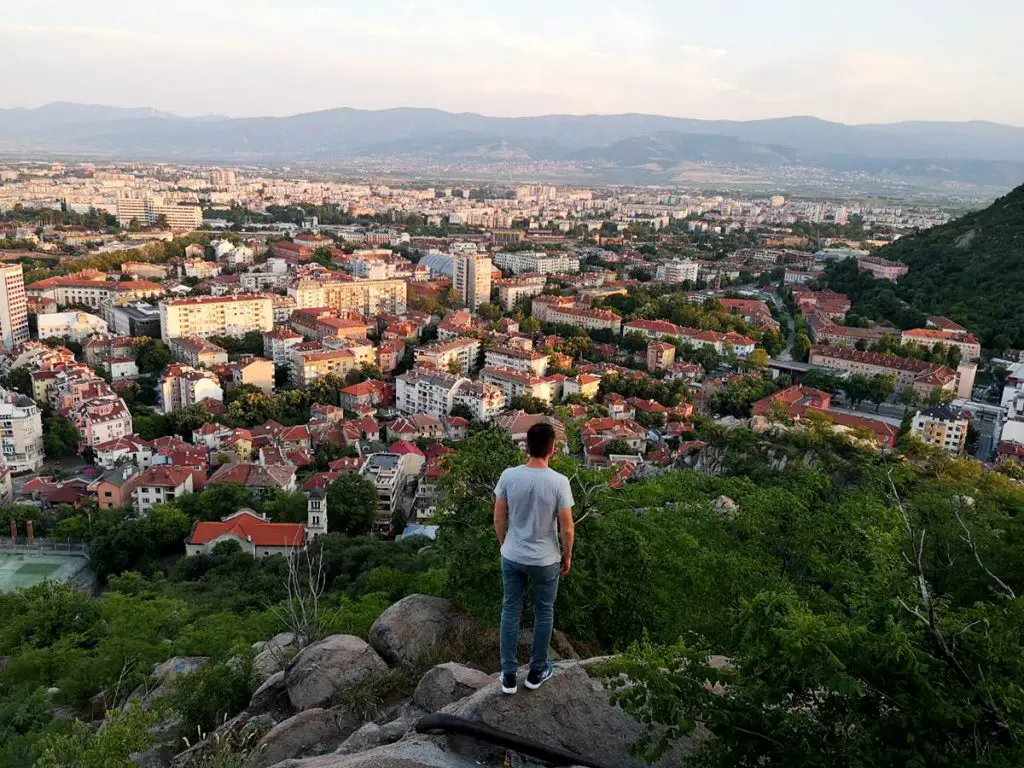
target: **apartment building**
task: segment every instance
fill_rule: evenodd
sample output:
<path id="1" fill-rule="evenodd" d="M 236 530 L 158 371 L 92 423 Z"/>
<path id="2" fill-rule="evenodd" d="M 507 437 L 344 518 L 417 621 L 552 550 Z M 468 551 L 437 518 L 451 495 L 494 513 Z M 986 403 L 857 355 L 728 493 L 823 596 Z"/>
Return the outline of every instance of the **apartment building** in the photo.
<path id="1" fill-rule="evenodd" d="M 962 359 L 970 361 L 979 360 L 981 353 L 980 342 L 970 332 L 946 330 L 935 328 L 920 328 L 903 331 L 900 342 L 904 344 L 914 343 L 930 349 L 934 348 L 938 343 L 948 348 L 953 347 L 960 350 Z"/>
<path id="2" fill-rule="evenodd" d="M 182 266 L 185 277 L 199 279 L 209 279 L 217 276 L 221 274 L 221 267 L 216 261 L 208 261 L 202 258 L 191 258 L 184 261 Z"/>
<path id="3" fill-rule="evenodd" d="M 108 323 L 99 317 L 82 311 L 65 312 L 37 315 L 38 339 L 69 337 L 71 341 L 80 342 L 94 335 L 108 333 Z"/>
<path id="4" fill-rule="evenodd" d="M 0 341 L 5 349 L 9 349 L 28 340 L 30 336 L 28 321 L 26 294 L 22 264 L 1 264 L 0 269 Z"/>
<path id="5" fill-rule="evenodd" d="M 521 350 L 509 347 L 490 349 L 485 352 L 485 367 L 492 367 L 507 368 L 541 377 L 546 374 L 550 358 L 549 354 L 533 351 Z"/>
<path id="6" fill-rule="evenodd" d="M 415 368 L 396 378 L 396 408 L 401 412 L 410 414 L 423 413 L 440 417 L 447 415 L 454 404 L 454 399 L 461 383 L 471 381 L 466 378 L 438 370 Z"/>
<path id="7" fill-rule="evenodd" d="M 481 370 L 480 380 L 486 383 L 491 384 L 501 389 L 505 395 L 507 401 L 511 401 L 514 397 L 525 396 L 533 397 L 549 404 L 553 398 L 552 382 L 544 378 L 510 368 L 486 367 Z"/>
<path id="8" fill-rule="evenodd" d="M 347 373 L 361 365 L 357 356 L 351 349 L 329 349 L 316 342 L 297 345 L 291 349 L 289 366 L 291 382 L 296 386 L 303 387 L 320 378 L 330 375 L 344 378 Z"/>
<path id="9" fill-rule="evenodd" d="M 280 327 L 263 333 L 264 351 L 264 357 L 273 361 L 276 366 L 284 367 L 290 365 L 291 350 L 297 345 L 303 342 L 303 336 L 287 328 Z"/>
<path id="10" fill-rule="evenodd" d="M 196 229 L 202 225 L 202 210 L 197 204 L 181 204 L 161 198 L 149 197 L 136 197 L 120 196 L 117 203 L 117 217 L 119 225 L 126 228 L 131 225 L 133 219 L 141 226 L 153 226 L 163 217 L 170 229 Z"/>
<path id="11" fill-rule="evenodd" d="M 857 259 L 857 263 L 860 270 L 869 272 L 877 279 L 884 279 L 892 282 L 896 282 L 903 276 L 909 272 L 909 268 L 906 264 L 896 261 L 889 261 L 872 257 L 864 256 Z"/>
<path id="12" fill-rule="evenodd" d="M 815 346 L 810 350 L 809 363 L 868 377 L 890 374 L 896 376 L 896 391 L 899 392 L 908 387 L 913 388 L 921 397 L 928 397 L 935 388 L 955 392 L 957 385 L 957 373 L 950 368 L 922 361 L 840 347 L 823 347 Z"/>
<path id="13" fill-rule="evenodd" d="M 680 284 L 686 282 L 696 285 L 698 277 L 699 266 L 696 261 L 675 259 L 672 261 L 660 264 L 657 268 L 656 279 L 662 282 L 673 284 Z"/>
<path id="14" fill-rule="evenodd" d="M 288 288 L 288 294 L 295 299 L 297 309 L 313 307 L 329 307 L 343 312 L 354 311 L 366 316 L 374 316 L 385 312 L 402 313 L 406 310 L 407 284 L 403 279 L 373 280 L 326 281 L 302 279 Z"/>
<path id="15" fill-rule="evenodd" d="M 595 399 L 599 393 L 600 377 L 590 374 L 584 373 L 574 377 L 567 377 L 562 384 L 562 391 L 563 397 L 568 397 L 573 395 L 577 395 L 585 399 Z"/>
<path id="16" fill-rule="evenodd" d="M 240 294 L 235 296 L 213 297 L 196 297 L 160 301 L 161 323 L 161 338 L 166 342 L 172 338 L 187 336 L 209 337 L 214 336 L 241 336 L 250 331 L 271 331 L 274 326 L 272 297 L 255 294 Z"/>
<path id="17" fill-rule="evenodd" d="M 70 409 L 66 414 L 78 430 L 81 437 L 81 445 L 90 447 L 133 434 L 132 417 L 123 400 L 114 394 L 87 399 Z"/>
<path id="18" fill-rule="evenodd" d="M 327 338 L 346 338 L 356 340 L 367 340 L 368 328 L 365 320 L 344 316 L 337 310 L 328 307 L 300 308 L 293 311 L 289 320 L 293 330 L 308 338 L 315 340 L 323 340 Z"/>
<path id="19" fill-rule="evenodd" d="M 43 435 L 40 410 L 34 400 L 20 393 L 0 389 L 0 446 L 3 454 L 4 464 L 13 472 L 35 471 L 41 467 L 44 460 Z"/>
<path id="20" fill-rule="evenodd" d="M 912 434 L 927 443 L 940 448 L 953 455 L 960 455 L 964 452 L 969 426 L 969 421 L 961 410 L 952 406 L 946 405 L 921 410 L 916 413 L 911 426 Z"/>
<path id="21" fill-rule="evenodd" d="M 103 309 L 111 302 L 125 303 L 135 300 L 158 297 L 165 293 L 164 288 L 159 284 L 143 280 L 135 280 L 123 282 L 107 280 L 104 273 L 95 270 L 75 274 L 50 278 L 35 282 L 25 289 L 26 294 L 38 298 L 51 299 L 59 305 L 83 305 L 95 309 Z"/>
<path id="22" fill-rule="evenodd" d="M 194 489 L 193 472 L 191 468 L 170 466 L 157 466 L 144 471 L 135 478 L 131 494 L 133 508 L 137 514 L 144 515 L 155 505 L 170 502 L 184 495 L 193 493 Z"/>
<path id="23" fill-rule="evenodd" d="M 475 253 L 456 254 L 453 263 L 453 289 L 459 293 L 465 306 L 470 309 L 476 309 L 479 305 L 490 302 L 492 261 L 486 254 Z"/>
<path id="24" fill-rule="evenodd" d="M 646 355 L 646 363 L 648 371 L 668 370 L 674 364 L 676 353 L 676 348 L 674 345 L 659 341 L 653 341 L 648 344 Z"/>
<path id="25" fill-rule="evenodd" d="M 660 320 L 645 320 L 641 319 L 628 322 L 623 327 L 623 333 L 635 332 L 643 334 L 649 339 L 660 340 L 666 338 L 680 338 L 685 329 L 668 321 Z"/>
<path id="26" fill-rule="evenodd" d="M 361 475 L 373 483 L 378 493 L 378 508 L 373 527 L 379 532 L 385 532 L 391 527 L 393 519 L 398 512 L 407 479 L 415 473 L 411 466 L 415 458 L 410 454 L 376 453 L 369 456 L 360 471 Z"/>
<path id="27" fill-rule="evenodd" d="M 602 310 L 578 307 L 572 297 L 548 296 L 537 296 L 532 301 L 531 314 L 542 322 L 575 325 L 591 330 L 607 329 L 617 333 L 621 332 L 622 324 L 621 317 L 613 312 Z"/>
<path id="28" fill-rule="evenodd" d="M 547 279 L 545 275 L 525 273 L 513 278 L 505 279 L 496 281 L 499 302 L 504 311 L 509 312 L 513 310 L 515 306 L 522 298 L 536 296 L 542 293 L 545 287 Z"/>
<path id="29" fill-rule="evenodd" d="M 579 258 L 567 254 L 529 251 L 507 252 L 502 251 L 494 255 L 493 264 L 501 269 L 510 271 L 517 275 L 523 273 L 535 273 L 550 274 L 579 272 L 580 266 Z"/>
<path id="30" fill-rule="evenodd" d="M 470 371 L 476 367 L 481 345 L 478 339 L 467 337 L 461 337 L 446 341 L 441 341 L 415 348 L 415 362 L 418 366 L 431 368 L 440 371 L 469 375 Z"/>
<path id="31" fill-rule="evenodd" d="M 464 378 L 455 389 L 453 399 L 453 405 L 462 405 L 469 409 L 473 419 L 487 423 L 504 411 L 506 404 L 506 398 L 503 390 L 499 387 L 480 381 L 471 381 Z"/>
<path id="32" fill-rule="evenodd" d="M 252 386 L 267 394 L 272 394 L 275 390 L 275 368 L 274 363 L 266 359 L 250 355 L 245 355 L 236 360 L 214 366 L 214 372 L 220 379 L 226 391 L 245 385 Z"/>
<path id="33" fill-rule="evenodd" d="M 203 367 L 209 368 L 215 365 L 227 363 L 229 358 L 227 351 L 222 347 L 197 336 L 188 336 L 168 339 L 168 347 L 175 360 L 190 366 Z"/>
<path id="34" fill-rule="evenodd" d="M 196 404 L 206 399 L 223 401 L 224 393 L 217 376 L 210 371 L 202 370 L 183 364 L 171 364 L 160 381 L 161 411 L 167 413 Z"/>

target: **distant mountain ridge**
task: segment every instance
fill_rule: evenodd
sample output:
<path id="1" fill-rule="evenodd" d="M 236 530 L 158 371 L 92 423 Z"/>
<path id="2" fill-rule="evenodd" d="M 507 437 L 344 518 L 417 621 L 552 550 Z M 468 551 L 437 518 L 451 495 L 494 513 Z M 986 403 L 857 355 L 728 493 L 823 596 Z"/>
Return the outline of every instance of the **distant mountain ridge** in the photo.
<path id="1" fill-rule="evenodd" d="M 747 121 L 703 120 L 641 114 L 569 115 L 505 118 L 421 108 L 370 110 L 343 108 L 279 117 L 237 118 L 186 118 L 149 108 L 129 109 L 57 102 L 34 109 L 0 109 L 0 152 L 89 154 L 160 159 L 261 159 L 267 162 L 381 156 L 490 163 L 509 160 L 575 162 L 640 172 L 671 174 L 674 167 L 687 163 L 733 164 L 760 167 L 810 166 L 833 170 L 900 175 L 915 174 L 930 178 L 1012 186 L 1024 178 L 1024 128 L 983 122 L 912 122 L 872 125 L 851 125 L 802 116 Z"/>

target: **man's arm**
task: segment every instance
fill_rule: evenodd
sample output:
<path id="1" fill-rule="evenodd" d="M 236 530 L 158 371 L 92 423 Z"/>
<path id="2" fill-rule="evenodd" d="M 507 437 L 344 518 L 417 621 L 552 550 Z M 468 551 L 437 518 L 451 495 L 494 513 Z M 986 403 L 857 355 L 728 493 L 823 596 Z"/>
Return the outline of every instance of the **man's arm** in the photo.
<path id="1" fill-rule="evenodd" d="M 507 534 L 508 506 L 507 501 L 503 498 L 497 498 L 495 502 L 493 516 L 494 526 L 499 545 L 503 545 Z"/>
<path id="2" fill-rule="evenodd" d="M 570 572 L 572 563 L 572 555 L 574 543 L 574 530 L 575 526 L 572 514 L 572 506 L 561 508 L 558 514 L 560 535 L 562 551 L 562 564 L 561 575 L 566 576 Z"/>

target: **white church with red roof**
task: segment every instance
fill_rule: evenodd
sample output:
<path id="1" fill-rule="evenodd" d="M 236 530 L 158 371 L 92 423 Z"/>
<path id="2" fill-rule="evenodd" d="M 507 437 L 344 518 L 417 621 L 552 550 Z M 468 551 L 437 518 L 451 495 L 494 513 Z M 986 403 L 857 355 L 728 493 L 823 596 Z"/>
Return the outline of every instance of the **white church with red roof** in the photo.
<path id="1" fill-rule="evenodd" d="M 266 516 L 247 508 L 243 508 L 217 522 L 200 521 L 195 523 L 186 542 L 186 556 L 211 553 L 216 545 L 222 542 L 235 542 L 241 549 L 257 558 L 278 554 L 284 554 L 303 549 L 317 536 L 327 532 L 327 518 L 326 495 L 322 489 L 314 489 L 309 492 L 307 523 L 271 523 Z"/>

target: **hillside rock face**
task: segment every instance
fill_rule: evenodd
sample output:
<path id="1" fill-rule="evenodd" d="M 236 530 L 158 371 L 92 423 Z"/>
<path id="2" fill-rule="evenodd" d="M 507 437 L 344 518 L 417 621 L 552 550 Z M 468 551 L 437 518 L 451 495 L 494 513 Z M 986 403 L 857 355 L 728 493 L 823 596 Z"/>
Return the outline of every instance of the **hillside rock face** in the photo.
<path id="1" fill-rule="evenodd" d="M 298 711 L 320 706 L 340 692 L 382 676 L 388 671 L 387 665 L 368 644 L 358 637 L 346 635 L 336 635 L 329 637 L 302 650 L 289 664 L 285 671 L 283 680 L 291 704 Z"/>
<path id="2" fill-rule="evenodd" d="M 492 678 L 476 692 L 445 707 L 441 711 L 518 735 L 544 745 L 569 750 L 609 768 L 643 768 L 646 764 L 629 755 L 629 747 L 641 733 L 641 726 L 622 710 L 613 705 L 603 683 L 592 674 L 600 660 L 557 662 L 554 676 L 538 691 L 523 690 L 516 696 L 504 696 Z M 275 768 L 465 768 L 471 766 L 499 767 L 505 765 L 505 750 L 465 736 L 449 735 L 427 736 L 411 733 L 391 744 L 384 743 L 389 725 L 368 724 L 355 733 L 338 752 L 313 758 L 283 762 Z M 417 689 L 421 696 L 446 677 L 467 674 L 451 665 L 440 665 L 425 675 Z M 680 764 L 683 755 L 693 750 L 705 734 L 696 731 L 659 764 L 665 768 Z M 533 762 L 518 758 L 514 765 L 533 766 Z M 367 751 L 357 751 L 361 746 L 377 744 Z M 482 682 L 470 674 L 473 683 Z"/>
<path id="3" fill-rule="evenodd" d="M 370 646 L 389 664 L 411 669 L 427 654 L 448 640 L 461 629 L 468 626 L 468 619 L 457 611 L 452 603 L 445 599 L 422 595 L 410 595 L 389 607 L 372 625 L 369 637 Z"/>
<path id="4" fill-rule="evenodd" d="M 306 754 L 321 754 L 337 748 L 347 737 L 361 725 L 361 721 L 345 709 L 328 710 L 314 708 L 305 710 L 274 726 L 257 744 L 249 761 L 249 768 L 266 768 L 287 759 Z"/>

